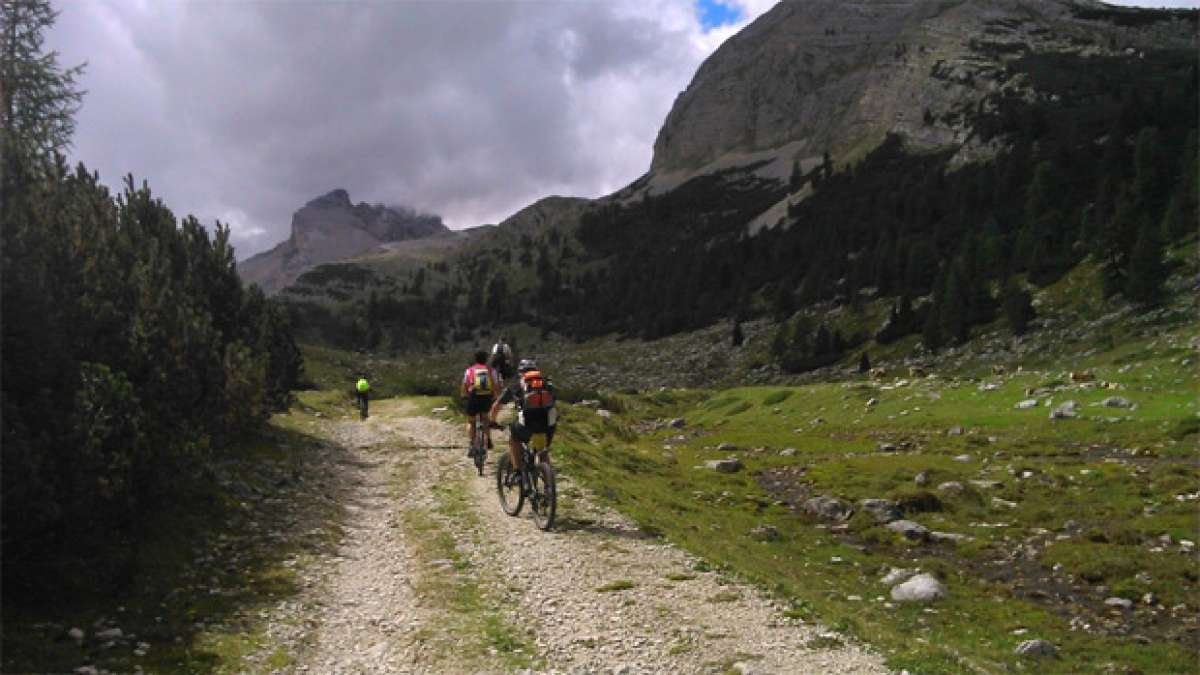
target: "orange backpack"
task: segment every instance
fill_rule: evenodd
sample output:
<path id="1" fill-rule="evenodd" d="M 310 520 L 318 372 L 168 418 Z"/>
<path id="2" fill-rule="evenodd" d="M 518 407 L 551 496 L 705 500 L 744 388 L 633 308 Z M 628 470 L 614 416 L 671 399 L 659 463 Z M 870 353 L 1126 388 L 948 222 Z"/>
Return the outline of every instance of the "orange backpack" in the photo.
<path id="1" fill-rule="evenodd" d="M 554 393 L 548 386 L 545 378 L 539 370 L 523 373 L 523 387 L 522 410 L 547 410 L 554 407 L 555 403 Z"/>

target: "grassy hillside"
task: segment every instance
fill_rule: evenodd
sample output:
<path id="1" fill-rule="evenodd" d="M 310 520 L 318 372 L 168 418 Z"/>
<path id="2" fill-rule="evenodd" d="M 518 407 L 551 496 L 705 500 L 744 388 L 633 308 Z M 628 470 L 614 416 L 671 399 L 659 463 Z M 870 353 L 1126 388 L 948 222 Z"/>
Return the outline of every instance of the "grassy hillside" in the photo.
<path id="1" fill-rule="evenodd" d="M 619 399 L 620 414 L 609 421 L 578 405 L 565 414 L 558 457 L 561 467 L 645 525 L 735 574 L 750 578 L 793 601 L 796 618 L 816 618 L 886 650 L 894 667 L 916 672 L 994 671 L 1027 668 L 1043 671 L 1191 672 L 1200 649 L 1195 609 L 1200 603 L 1195 550 L 1200 469 L 1195 452 L 1200 421 L 1196 408 L 1197 367 L 1192 326 L 1176 326 L 1081 357 L 1067 359 L 1062 369 L 1036 369 L 1005 376 L 977 376 L 970 367 L 929 378 L 816 384 L 798 387 L 749 387 L 723 391 L 671 390 Z M 939 576 L 949 588 L 949 598 L 929 606 L 893 603 L 879 579 L 892 567 L 919 569 Z M 891 499 L 905 515 L 934 531 L 964 536 L 959 542 L 912 542 L 878 524 L 858 503 L 859 499 Z M 825 521 L 804 513 L 804 501 L 817 495 L 839 498 L 856 510 L 847 522 Z M 1060 658 L 1034 663 L 1012 654 L 1019 641 L 1044 638 L 1060 647 Z M 1118 389 L 1070 383 L 1066 369 L 1088 369 Z M 703 468 L 705 461 L 732 456 L 743 462 L 743 470 L 728 475 Z M 1069 399 L 1082 405 L 1077 419 L 1051 420 L 1049 410 Z M 1101 403 L 1114 395 L 1129 399 L 1132 408 L 1108 408 Z M 1104 603 L 1114 596 L 1134 602 L 1128 611 Z M 680 429 L 657 423 L 673 417 L 687 420 Z M 1013 407 L 1026 398 L 1037 402 L 1030 410 Z"/>

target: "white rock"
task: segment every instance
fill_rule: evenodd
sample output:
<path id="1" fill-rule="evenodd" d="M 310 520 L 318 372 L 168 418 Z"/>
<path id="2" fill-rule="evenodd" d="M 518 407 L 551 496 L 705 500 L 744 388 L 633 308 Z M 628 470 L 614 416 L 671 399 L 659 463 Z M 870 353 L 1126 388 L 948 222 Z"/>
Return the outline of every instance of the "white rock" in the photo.
<path id="1" fill-rule="evenodd" d="M 920 574 L 892 588 L 891 595 L 893 600 L 905 602 L 929 602 L 946 596 L 947 590 L 945 586 L 930 574 Z"/>
<path id="2" fill-rule="evenodd" d="M 739 471 L 742 467 L 740 460 L 733 458 L 726 458 L 728 459 L 710 460 L 705 462 L 705 467 L 719 472 L 732 473 Z"/>
<path id="3" fill-rule="evenodd" d="M 1030 409 L 1034 408 L 1038 406 L 1038 399 L 1024 399 L 1013 406 L 1017 409 Z"/>
<path id="4" fill-rule="evenodd" d="M 67 634 L 73 641 L 78 642 L 82 642 L 85 636 L 84 631 L 80 628 L 74 627 L 69 630 Z"/>
<path id="5" fill-rule="evenodd" d="M 1058 651 L 1057 647 L 1048 641 L 1041 639 L 1025 640 L 1019 644 L 1014 651 L 1015 654 L 1023 656 L 1055 656 Z"/>
<path id="6" fill-rule="evenodd" d="M 605 419 L 609 419 L 612 417 L 612 413 L 605 409 L 597 409 L 597 415 Z"/>
<path id="7" fill-rule="evenodd" d="M 880 583 L 890 587 L 906 581 L 916 575 L 918 572 L 914 570 L 893 567 L 882 579 Z"/>

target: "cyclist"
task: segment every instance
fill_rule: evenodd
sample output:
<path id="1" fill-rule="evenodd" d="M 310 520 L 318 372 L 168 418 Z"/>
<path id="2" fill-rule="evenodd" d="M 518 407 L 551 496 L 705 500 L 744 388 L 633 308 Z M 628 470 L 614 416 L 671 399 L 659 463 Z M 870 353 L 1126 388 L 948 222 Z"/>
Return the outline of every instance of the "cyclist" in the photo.
<path id="1" fill-rule="evenodd" d="M 488 365 L 493 367 L 503 379 L 502 381 L 506 382 L 512 380 L 513 372 L 514 356 L 511 348 L 507 343 L 505 336 L 501 335 L 492 349 L 491 354 L 488 359 Z"/>
<path id="2" fill-rule="evenodd" d="M 467 417 L 468 445 L 467 457 L 470 457 L 473 450 L 476 424 L 483 421 L 482 416 L 487 412 L 498 395 L 500 386 L 496 371 L 487 364 L 488 356 L 487 352 L 481 350 L 474 353 L 474 362 L 466 368 L 460 387 L 460 395 L 464 398 Z M 490 428 L 486 430 L 488 449 L 492 447 Z"/>
<path id="3" fill-rule="evenodd" d="M 361 416 L 364 420 L 368 415 L 368 410 L 370 386 L 365 374 L 362 375 L 356 384 L 355 391 L 356 401 L 360 411 Z"/>
<path id="4" fill-rule="evenodd" d="M 518 410 L 517 418 L 510 426 L 509 452 L 514 470 L 518 471 L 522 468 L 520 443 L 528 443 L 534 433 L 545 433 L 547 437 L 547 453 L 553 439 L 557 420 L 554 387 L 538 369 L 537 365 L 532 359 L 521 359 L 517 369 L 521 377 L 504 391 L 492 404 L 489 416 L 490 423 L 495 424 L 501 407 L 510 402 L 515 402 Z"/>

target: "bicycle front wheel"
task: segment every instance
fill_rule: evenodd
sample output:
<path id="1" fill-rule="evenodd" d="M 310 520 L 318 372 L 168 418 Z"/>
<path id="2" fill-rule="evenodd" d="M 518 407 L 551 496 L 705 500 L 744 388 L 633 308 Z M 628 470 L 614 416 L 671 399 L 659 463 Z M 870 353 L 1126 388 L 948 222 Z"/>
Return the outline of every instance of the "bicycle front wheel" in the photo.
<path id="1" fill-rule="evenodd" d="M 520 477 L 512 466 L 511 459 L 506 451 L 498 460 L 496 470 L 496 485 L 500 504 L 504 512 L 511 516 L 519 515 L 524 503 L 524 495 L 522 491 Z"/>
<path id="2" fill-rule="evenodd" d="M 556 485 L 555 472 L 552 466 L 546 463 L 538 463 L 535 467 L 532 475 L 533 493 L 531 497 L 531 508 L 536 525 L 543 531 L 547 531 L 552 528 L 556 513 Z"/>

